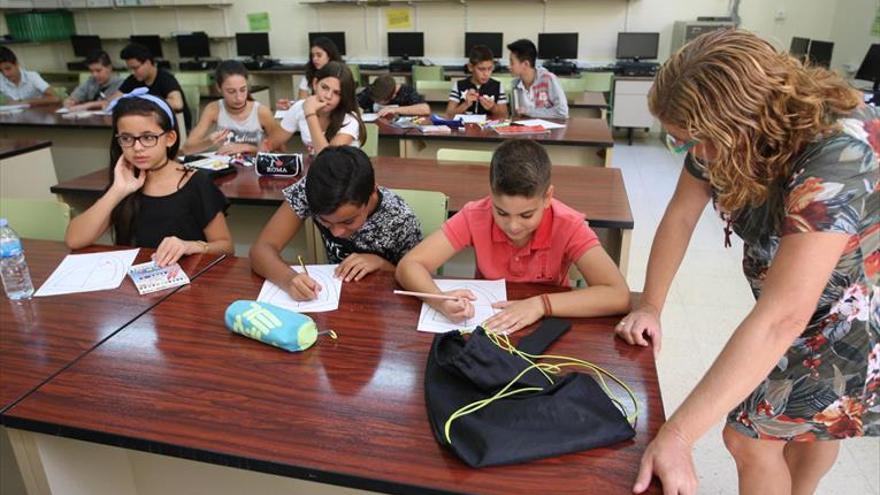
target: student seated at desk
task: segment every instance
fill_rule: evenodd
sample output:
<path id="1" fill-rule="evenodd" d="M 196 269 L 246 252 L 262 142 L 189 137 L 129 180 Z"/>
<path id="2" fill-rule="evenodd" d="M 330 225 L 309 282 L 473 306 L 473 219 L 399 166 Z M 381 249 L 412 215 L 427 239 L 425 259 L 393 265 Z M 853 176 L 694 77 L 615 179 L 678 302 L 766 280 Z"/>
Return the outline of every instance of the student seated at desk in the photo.
<path id="1" fill-rule="evenodd" d="M 112 226 L 116 244 L 156 248 L 155 261 L 161 266 L 175 263 L 184 255 L 201 253 L 232 254 L 233 246 L 224 214 L 228 202 L 207 173 L 187 169 L 175 160 L 178 150 L 178 128 L 173 112 L 165 100 L 146 93 L 146 89 L 140 88 L 115 100 L 112 117 L 114 138 L 110 152 L 110 185 L 102 197 L 86 211 L 72 219 L 66 232 L 65 241 L 69 248 L 78 249 L 92 244 Z"/>
<path id="2" fill-rule="evenodd" d="M 327 63 L 332 61 L 344 63 L 338 48 L 333 41 L 326 37 L 317 37 L 311 42 L 309 61 L 306 65 L 306 71 L 300 80 L 297 90 L 297 100 L 303 100 L 314 93 L 314 79 L 318 70 L 324 67 Z M 276 110 L 287 110 L 292 106 L 293 102 L 288 99 L 279 99 L 276 103 Z"/>
<path id="3" fill-rule="evenodd" d="M 272 113 L 268 108 L 253 100 L 249 92 L 247 68 L 240 62 L 235 60 L 222 61 L 215 71 L 215 81 L 222 95 L 222 99 L 209 103 L 202 112 L 199 122 L 189 135 L 182 148 L 182 152 L 187 155 L 204 151 L 213 148 L 222 154 L 256 153 L 263 140 L 276 126 Z"/>
<path id="4" fill-rule="evenodd" d="M 425 101 L 424 96 L 420 94 L 411 86 L 397 83 L 391 75 L 381 75 L 376 78 L 373 83 L 359 93 L 357 97 L 360 108 L 367 113 L 378 113 L 379 117 L 399 115 L 431 115 L 430 107 Z"/>
<path id="5" fill-rule="evenodd" d="M 298 131 L 309 154 L 319 154 L 326 146 L 357 146 L 366 141 L 366 133 L 360 114 L 355 95 L 355 85 L 352 74 L 345 64 L 338 62 L 329 62 L 315 74 L 315 82 L 316 94 L 296 102 L 285 114 L 280 124 L 269 137 L 268 144 L 269 149 L 280 149 Z"/>
<path id="6" fill-rule="evenodd" d="M 52 104 L 60 101 L 51 87 L 37 72 L 24 69 L 20 65 L 15 54 L 8 47 L 0 46 L 0 92 L 7 99 L 7 103 L 26 103 L 32 105 Z"/>
<path id="7" fill-rule="evenodd" d="M 430 275 L 459 251 L 471 245 L 475 250 L 477 277 L 481 278 L 569 286 L 568 270 L 574 262 L 589 287 L 568 292 L 541 295 L 524 300 L 496 303 L 495 307 L 502 310 L 484 323 L 485 328 L 498 332 L 512 333 L 546 316 L 587 317 L 622 313 L 630 308 L 629 290 L 623 276 L 600 244 L 596 235 L 586 224 L 583 215 L 553 198 L 550 160 L 545 150 L 532 140 L 507 140 L 495 150 L 489 170 L 491 195 L 467 204 L 438 230 L 408 253 L 398 265 L 395 278 L 408 290 L 432 293 L 441 293 Z M 445 293 L 460 298 L 456 300 L 424 300 L 453 321 L 461 321 L 473 316 L 473 294 L 467 290 L 456 290 Z"/>
<path id="8" fill-rule="evenodd" d="M 508 115 L 507 97 L 501 83 L 497 80 L 491 78 L 494 67 L 494 57 L 492 51 L 484 45 L 474 45 L 469 54 L 468 70 L 471 76 L 453 83 L 446 112 L 446 117 L 451 118 L 458 114 L 486 114 L 491 119 L 506 119 Z"/>
<path id="9" fill-rule="evenodd" d="M 283 190 L 286 203 L 281 205 L 260 234 L 249 252 L 253 270 L 283 289 L 295 300 L 313 300 L 321 289 L 320 285 L 306 274 L 292 271 L 282 259 L 280 253 L 302 227 L 305 219 L 312 218 L 321 234 L 329 263 L 337 263 L 336 276 L 347 282 L 360 280 L 370 273 L 378 270 L 393 271 L 397 262 L 422 239 L 420 223 L 410 207 L 395 193 L 384 187 L 376 185 L 372 164 L 366 154 L 356 147 L 327 147 L 314 159 L 305 178 Z"/>
<path id="10" fill-rule="evenodd" d="M 75 88 L 69 97 L 64 100 L 63 106 L 75 110 L 103 109 L 109 97 L 117 92 L 123 80 L 114 73 L 110 57 L 106 52 L 98 50 L 91 53 L 86 59 L 87 66 L 91 76 L 84 82 Z"/>
<path id="11" fill-rule="evenodd" d="M 169 72 L 157 66 L 153 55 L 148 48 L 140 44 L 132 43 L 125 47 L 121 52 L 120 56 L 132 74 L 124 80 L 118 91 L 110 99 L 112 100 L 139 87 L 147 87 L 150 94 L 163 98 L 175 113 L 179 112 L 183 113 L 186 129 L 191 128 L 191 115 L 181 87 L 175 77 Z"/>
<path id="12" fill-rule="evenodd" d="M 512 115 L 536 118 L 556 118 L 567 119 L 569 115 L 568 103 L 567 98 L 557 76 L 544 68 L 536 68 L 537 50 L 533 42 L 527 39 L 520 39 L 508 45 L 509 54 L 510 72 L 515 78 L 512 83 Z"/>

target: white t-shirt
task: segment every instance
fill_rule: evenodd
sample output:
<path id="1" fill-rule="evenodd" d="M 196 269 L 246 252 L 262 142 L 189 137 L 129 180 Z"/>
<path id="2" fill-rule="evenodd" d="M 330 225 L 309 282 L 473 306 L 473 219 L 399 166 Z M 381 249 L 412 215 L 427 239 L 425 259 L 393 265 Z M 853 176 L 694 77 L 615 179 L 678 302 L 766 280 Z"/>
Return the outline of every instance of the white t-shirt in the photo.
<path id="1" fill-rule="evenodd" d="M 0 90 L 8 99 L 15 100 L 24 100 L 42 97 L 44 93 L 50 86 L 37 72 L 20 68 L 21 78 L 17 86 L 0 73 Z"/>
<path id="2" fill-rule="evenodd" d="M 305 91 L 309 94 L 312 94 L 312 89 L 308 81 L 306 76 L 305 75 L 301 77 L 300 83 L 298 89 L 301 91 Z"/>
<path id="3" fill-rule="evenodd" d="M 286 131 L 292 133 L 299 132 L 303 142 L 310 154 L 313 153 L 312 140 L 310 132 L 303 108 L 305 100 L 301 100 L 294 103 L 294 105 L 285 113 L 280 125 Z M 357 118 L 354 114 L 350 113 L 343 119 L 343 124 L 337 134 L 346 134 L 353 137 L 352 146 L 359 146 L 359 122 Z"/>

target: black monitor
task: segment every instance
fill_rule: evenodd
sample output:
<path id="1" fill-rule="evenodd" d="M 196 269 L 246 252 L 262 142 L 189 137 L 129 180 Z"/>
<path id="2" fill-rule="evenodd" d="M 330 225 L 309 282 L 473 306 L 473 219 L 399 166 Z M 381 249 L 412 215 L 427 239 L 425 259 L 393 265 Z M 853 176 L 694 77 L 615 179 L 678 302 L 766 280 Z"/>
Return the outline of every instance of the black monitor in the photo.
<path id="1" fill-rule="evenodd" d="M 244 56 L 256 58 L 267 56 L 270 54 L 268 33 L 263 32 L 259 33 L 236 33 L 236 38 L 237 52 L 238 56 Z"/>
<path id="2" fill-rule="evenodd" d="M 655 32 L 633 33 L 635 32 L 619 32 L 618 35 L 616 55 L 617 59 L 649 60 L 656 59 L 658 55 L 659 33 Z"/>
<path id="3" fill-rule="evenodd" d="M 412 57 L 424 57 L 424 34 L 421 32 L 387 32 L 388 52 L 389 57 L 401 57 L 405 58 Z"/>
<path id="4" fill-rule="evenodd" d="M 324 37 L 330 39 L 336 46 L 339 51 L 340 55 L 346 55 L 346 51 L 345 32 L 309 32 L 308 34 L 309 46 L 311 46 L 315 38 Z"/>
<path id="5" fill-rule="evenodd" d="M 796 37 L 792 37 L 789 53 L 791 55 L 802 60 L 804 60 L 808 52 L 810 43 L 810 39 L 806 38 Z"/>
<path id="6" fill-rule="evenodd" d="M 75 56 L 80 57 L 87 57 L 93 53 L 93 52 L 102 50 L 102 44 L 98 35 L 72 35 L 70 38 Z"/>
<path id="7" fill-rule="evenodd" d="M 129 39 L 132 43 L 136 43 L 145 46 L 150 51 L 154 58 L 163 58 L 163 53 L 162 46 L 160 37 L 157 35 L 131 35 Z"/>
<path id="8" fill-rule="evenodd" d="M 465 32 L 464 56 L 469 57 L 471 49 L 476 45 L 483 45 L 487 47 L 492 51 L 494 58 L 501 58 L 503 47 L 503 33 L 499 32 Z"/>
<path id="9" fill-rule="evenodd" d="M 578 55 L 578 33 L 538 33 L 538 58 L 543 59 L 576 59 Z"/>
<path id="10" fill-rule="evenodd" d="M 880 90 L 880 44 L 874 44 L 871 45 L 856 74 L 855 79 L 870 81 L 873 83 L 874 100 L 875 104 L 880 103 L 877 99 L 878 88 Z"/>
<path id="11" fill-rule="evenodd" d="M 194 33 L 178 35 L 177 38 L 178 51 L 181 58 L 210 58 L 210 49 L 209 38 L 205 32 L 194 32 Z"/>
<path id="12" fill-rule="evenodd" d="M 830 66 L 834 44 L 833 42 L 823 41 L 811 40 L 808 53 L 809 59 L 813 64 L 827 68 L 830 68 Z"/>

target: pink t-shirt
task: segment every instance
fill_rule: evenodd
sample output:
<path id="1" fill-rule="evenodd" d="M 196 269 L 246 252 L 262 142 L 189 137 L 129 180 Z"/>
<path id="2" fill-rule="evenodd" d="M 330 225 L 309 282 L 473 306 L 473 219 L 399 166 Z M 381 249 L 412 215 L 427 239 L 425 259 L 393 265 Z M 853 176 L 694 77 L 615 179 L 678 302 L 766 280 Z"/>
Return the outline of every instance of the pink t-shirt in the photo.
<path id="1" fill-rule="evenodd" d="M 544 213 L 540 224 L 529 242 L 523 247 L 516 247 L 494 221 L 491 196 L 480 200 L 468 203 L 457 213 L 443 224 L 442 231 L 455 249 L 460 250 L 468 246 L 473 246 L 476 254 L 477 272 L 475 277 L 489 279 L 504 279 L 514 282 L 535 282 L 569 286 L 568 272 L 570 265 L 599 243 L 597 236 L 586 224 L 584 216 L 561 202 L 554 199 Z"/>

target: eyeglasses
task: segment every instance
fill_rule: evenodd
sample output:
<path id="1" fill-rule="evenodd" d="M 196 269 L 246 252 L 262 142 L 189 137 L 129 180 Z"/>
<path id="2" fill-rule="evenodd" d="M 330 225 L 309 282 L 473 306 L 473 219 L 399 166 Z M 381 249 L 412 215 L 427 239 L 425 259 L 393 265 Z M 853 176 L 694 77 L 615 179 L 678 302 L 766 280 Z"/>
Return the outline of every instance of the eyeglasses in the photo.
<path id="1" fill-rule="evenodd" d="M 167 131 L 158 134 L 146 134 L 139 136 L 135 136 L 127 134 L 121 134 L 116 136 L 116 139 L 119 145 L 124 148 L 129 148 L 134 146 L 137 141 L 145 148 L 155 147 L 158 142 L 159 137 L 167 133 Z"/>
<path id="2" fill-rule="evenodd" d="M 667 132 L 665 143 L 670 152 L 677 154 L 686 153 L 699 143 L 697 139 L 692 139 L 685 142 L 677 139 L 671 134 Z"/>

